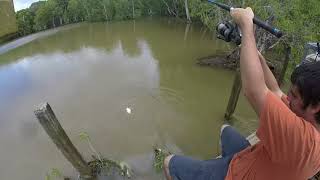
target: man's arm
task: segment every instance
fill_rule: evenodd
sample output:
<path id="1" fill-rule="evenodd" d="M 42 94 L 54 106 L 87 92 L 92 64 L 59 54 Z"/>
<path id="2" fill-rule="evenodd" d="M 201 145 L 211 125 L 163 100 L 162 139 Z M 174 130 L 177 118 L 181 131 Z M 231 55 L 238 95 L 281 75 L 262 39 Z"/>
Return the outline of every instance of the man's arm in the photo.
<path id="1" fill-rule="evenodd" d="M 242 41 L 240 57 L 240 69 L 243 89 L 246 96 L 256 112 L 259 116 L 263 107 L 266 97 L 268 90 L 267 86 L 266 86 L 262 67 L 259 58 L 257 51 L 253 28 L 253 19 L 254 15 L 251 8 L 244 9 L 239 8 L 231 10 L 231 15 L 240 28 L 242 33 Z"/>
<path id="2" fill-rule="evenodd" d="M 258 52 L 258 53 L 261 64 L 264 74 L 265 82 L 268 88 L 275 94 L 279 97 L 281 98 L 283 94 L 283 93 L 280 88 L 273 74 L 267 64 L 265 59 L 259 51 Z"/>

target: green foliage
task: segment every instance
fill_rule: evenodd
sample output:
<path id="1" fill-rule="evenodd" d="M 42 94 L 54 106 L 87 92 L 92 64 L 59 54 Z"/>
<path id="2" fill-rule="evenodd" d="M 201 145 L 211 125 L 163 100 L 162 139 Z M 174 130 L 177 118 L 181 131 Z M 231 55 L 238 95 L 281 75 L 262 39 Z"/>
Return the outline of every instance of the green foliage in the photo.
<path id="1" fill-rule="evenodd" d="M 262 19 L 265 19 L 273 14 L 275 17 L 275 26 L 282 30 L 286 34 L 283 38 L 285 42 L 289 44 L 292 48 L 292 54 L 291 67 L 300 62 L 301 60 L 305 43 L 319 41 L 320 37 L 320 12 L 318 7 L 320 7 L 320 0 L 309 0 L 307 1 L 301 0 L 231 0 L 224 3 L 230 3 L 236 7 L 245 7 L 250 6 L 254 11 L 256 15 Z M 214 6 L 200 0 L 190 0 L 190 10 L 192 18 L 200 21 L 211 29 L 214 29 L 219 19 L 231 19 L 229 15 Z M 278 51 L 281 49 L 276 49 L 273 51 Z"/>
<path id="2" fill-rule="evenodd" d="M 273 0 L 266 1 L 260 0 L 251 0 L 246 2 L 248 2 L 248 6 L 252 6 L 257 12 L 256 14 L 261 17 L 266 17 L 266 14 L 261 13 L 263 8 L 267 6 L 272 8 L 276 18 L 275 25 L 287 34 L 284 39 L 292 48 L 292 55 L 291 68 L 296 64 L 300 63 L 303 53 L 304 45 L 308 42 L 319 41 L 320 13 L 319 8 L 315 8 L 320 6 L 320 0 L 310 0 L 306 1 L 300 0 L 281 0 L 283 1 Z"/>
<path id="3" fill-rule="evenodd" d="M 46 180 L 51 180 L 62 179 L 63 177 L 63 176 L 60 170 L 56 168 L 52 168 L 51 171 L 46 174 L 45 179 Z"/>
<path id="4" fill-rule="evenodd" d="M 32 3 L 30 7 L 26 9 L 29 10 L 34 16 L 36 12 L 42 5 L 43 5 L 47 2 L 45 1 L 40 1 Z"/>
<path id="5" fill-rule="evenodd" d="M 34 2 L 29 8 L 17 12 L 17 17 L 20 26 L 19 31 L 21 36 L 29 34 L 33 32 L 55 27 L 70 23 L 82 22 L 83 21 L 88 21 L 92 22 L 101 21 L 124 20 L 138 18 L 142 16 L 158 15 L 165 14 L 166 11 L 163 2 L 156 0 L 49 0 L 45 1 Z M 28 21 L 26 21 L 26 15 Z"/>
<path id="6" fill-rule="evenodd" d="M 203 1 L 199 0 L 191 0 L 190 3 L 190 14 L 191 18 L 197 20 L 201 22 L 205 25 L 211 29 L 215 29 L 215 27 L 217 23 L 217 14 L 223 12 L 220 9 L 208 3 L 203 3 Z"/>
<path id="7" fill-rule="evenodd" d="M 34 17 L 32 13 L 29 9 L 23 9 L 25 10 L 21 10 L 16 13 L 17 20 L 18 30 L 20 36 L 25 36 L 25 35 L 33 33 L 35 31 L 33 27 L 34 25 Z"/>
<path id="8" fill-rule="evenodd" d="M 81 132 L 80 134 L 79 132 L 79 137 L 81 141 L 86 141 L 90 139 L 90 138 L 89 134 L 85 132 Z"/>
<path id="9" fill-rule="evenodd" d="M 154 148 L 154 161 L 153 165 L 156 171 L 158 172 L 162 172 L 164 167 L 163 168 L 164 160 L 167 156 L 171 154 L 171 153 L 165 150 L 157 148 Z"/>
<path id="10" fill-rule="evenodd" d="M 92 156 L 94 160 L 90 162 L 89 161 L 89 165 L 93 170 L 95 174 L 100 174 L 103 172 L 110 173 L 114 171 L 118 172 L 121 176 L 129 178 L 132 176 L 132 171 L 130 167 L 127 163 L 122 161 L 120 162 L 114 160 L 103 158 L 101 156 L 95 149 L 92 144 L 89 134 L 85 132 L 81 132 L 79 135 L 80 140 L 88 143 L 89 148 L 93 154 Z"/>
<path id="11" fill-rule="evenodd" d="M 67 7 L 66 17 L 67 17 L 69 23 L 74 23 L 79 22 L 84 20 L 85 15 L 85 11 L 84 7 L 79 0 L 70 0 Z"/>
<path id="12" fill-rule="evenodd" d="M 82 132 L 79 134 L 80 140 L 85 141 L 87 142 L 90 149 L 95 157 L 97 157 L 102 163 L 102 159 L 101 156 L 96 150 L 93 146 L 90 138 L 89 134 L 85 132 Z"/>
<path id="13" fill-rule="evenodd" d="M 117 161 L 104 158 L 101 162 L 99 159 L 94 159 L 93 161 L 89 162 L 89 167 L 94 170 L 94 174 L 100 174 L 105 173 L 102 175 L 106 175 L 107 176 L 115 172 L 124 177 L 125 178 L 131 178 L 133 174 L 133 173 L 130 167 L 127 163 L 122 161 L 120 162 Z"/>
<path id="14" fill-rule="evenodd" d="M 116 20 L 120 20 L 131 19 L 132 17 L 132 12 L 130 10 L 131 8 L 129 0 L 118 0 L 114 3 L 115 5 L 115 12 L 116 10 L 115 18 Z"/>
<path id="15" fill-rule="evenodd" d="M 54 177 L 61 178 L 62 177 L 62 173 L 58 170 L 60 169 L 54 168 L 51 170 L 51 175 Z"/>
<path id="16" fill-rule="evenodd" d="M 46 29 L 52 27 L 50 24 L 51 20 L 53 19 L 54 11 L 54 5 L 55 5 L 53 1 L 49 3 L 47 2 L 39 7 L 40 8 L 36 11 L 35 20 L 35 29 L 38 31 Z"/>
<path id="17" fill-rule="evenodd" d="M 134 4 L 138 4 L 135 6 L 140 9 L 139 10 L 141 14 L 141 16 L 149 16 L 158 15 L 162 15 L 165 9 L 164 10 L 164 5 L 161 1 L 161 0 L 156 1 L 152 0 L 138 0 L 140 1 L 135 0 L 136 3 Z"/>

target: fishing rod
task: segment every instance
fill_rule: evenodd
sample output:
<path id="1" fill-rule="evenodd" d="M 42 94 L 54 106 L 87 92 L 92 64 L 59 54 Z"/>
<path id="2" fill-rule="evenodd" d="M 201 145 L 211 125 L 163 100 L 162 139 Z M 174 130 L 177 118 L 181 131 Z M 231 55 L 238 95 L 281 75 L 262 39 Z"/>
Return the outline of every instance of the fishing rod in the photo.
<path id="1" fill-rule="evenodd" d="M 253 23 L 269 32 L 279 38 L 281 38 L 283 35 L 283 33 L 278 29 L 274 27 L 273 27 L 265 22 L 261 20 L 255 16 L 253 19 Z M 208 2 L 216 5 L 221 8 L 230 12 L 233 8 L 233 7 L 227 5 L 222 3 L 216 2 L 216 0 L 208 0 Z"/>

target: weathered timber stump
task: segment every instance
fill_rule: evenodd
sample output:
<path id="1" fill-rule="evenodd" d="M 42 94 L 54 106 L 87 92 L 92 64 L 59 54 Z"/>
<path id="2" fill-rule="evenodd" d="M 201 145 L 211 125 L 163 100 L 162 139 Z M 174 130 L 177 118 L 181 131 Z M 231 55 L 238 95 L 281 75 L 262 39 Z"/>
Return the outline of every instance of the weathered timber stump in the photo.
<path id="1" fill-rule="evenodd" d="M 54 143 L 57 147 L 62 153 L 65 157 L 80 174 L 81 179 L 90 180 L 94 179 L 94 176 L 91 169 L 78 151 L 73 144 L 60 124 L 54 113 L 52 109 L 48 103 L 44 103 L 44 104 L 39 105 L 37 109 L 34 112 L 37 118 L 44 129 Z"/>

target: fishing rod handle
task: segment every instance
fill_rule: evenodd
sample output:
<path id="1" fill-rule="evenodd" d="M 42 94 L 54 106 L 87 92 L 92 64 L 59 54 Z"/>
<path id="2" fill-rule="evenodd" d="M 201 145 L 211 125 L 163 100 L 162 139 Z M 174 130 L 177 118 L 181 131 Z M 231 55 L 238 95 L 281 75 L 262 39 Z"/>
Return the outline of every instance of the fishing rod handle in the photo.
<path id="1" fill-rule="evenodd" d="M 278 30 L 280 29 L 275 28 L 263 21 L 256 17 L 253 18 L 253 23 L 262 28 L 266 30 L 272 34 L 279 38 L 281 38 L 283 35 L 282 31 Z"/>

